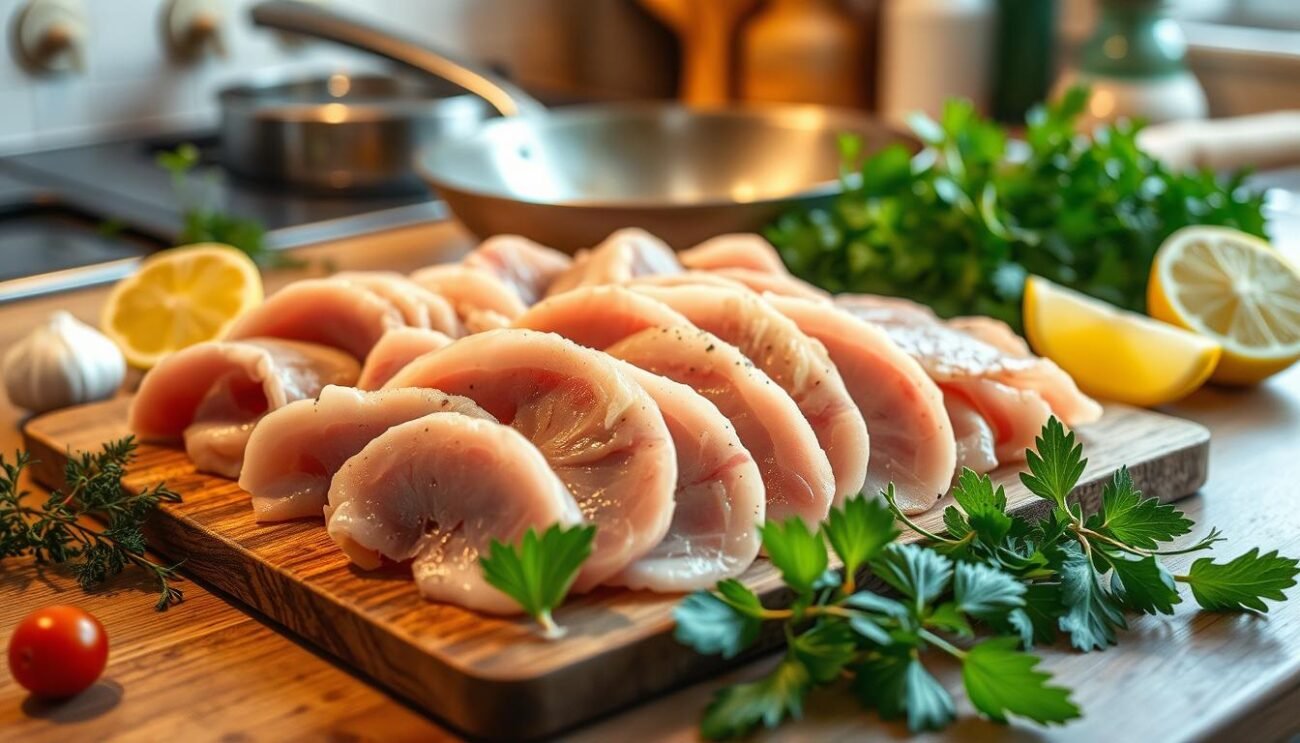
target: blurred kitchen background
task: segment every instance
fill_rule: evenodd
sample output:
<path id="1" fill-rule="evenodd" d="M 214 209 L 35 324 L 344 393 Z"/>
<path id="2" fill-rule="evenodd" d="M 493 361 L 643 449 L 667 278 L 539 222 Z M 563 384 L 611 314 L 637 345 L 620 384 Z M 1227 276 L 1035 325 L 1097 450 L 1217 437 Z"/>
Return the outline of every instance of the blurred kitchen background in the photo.
<path id="1" fill-rule="evenodd" d="M 982 107 L 1012 119 L 1072 67 L 1086 62 L 1086 51 L 1101 16 L 1168 13 L 1173 29 L 1160 20 L 1128 49 L 1103 48 L 1103 62 L 1139 55 L 1138 43 L 1162 44 L 1176 50 L 1186 37 L 1186 65 L 1203 89 L 1209 115 L 1228 116 L 1271 109 L 1300 108 L 1300 2 L 1293 0 L 814 0 L 332 0 L 332 6 L 372 17 L 507 73 L 527 88 L 554 99 L 661 98 L 684 92 L 699 101 L 784 99 L 857 105 L 894 115 L 910 106 L 931 106 L 949 95 L 970 95 Z M 0 20 L 6 27 L 0 71 L 0 153 L 14 153 L 117 137 L 215 125 L 217 90 L 270 69 L 375 66 L 373 60 L 327 43 L 305 43 L 252 27 L 246 10 L 253 0 L 0 0 Z"/>
<path id="2" fill-rule="evenodd" d="M 969 97 L 981 111 L 1018 123 L 1033 104 L 1080 79 L 1093 86 L 1089 116 L 1099 120 L 1131 115 L 1157 121 L 1227 117 L 1300 107 L 1300 0 L 522 0 L 315 0 L 321 4 L 381 23 L 503 73 L 548 104 L 654 98 L 711 106 L 753 101 L 808 102 L 861 109 L 901 129 L 908 112 L 937 113 L 949 96 Z M 255 0 L 0 0 L 0 217 L 0 301 L 118 278 L 144 253 L 176 242 L 199 202 L 212 213 L 250 221 L 271 249 L 357 237 L 445 218 L 445 212 L 412 174 L 414 187 L 366 194 L 265 184 L 221 169 L 218 92 L 232 85 L 305 75 L 349 74 L 384 68 L 378 59 L 340 46 L 255 27 L 249 16 Z M 1260 164 L 1300 163 L 1296 119 L 1285 117 L 1233 134 Z M 199 167 L 205 176 L 197 185 L 158 166 L 158 156 L 194 142 L 181 168 Z M 1222 165 L 1187 143 L 1181 136 L 1167 155 L 1191 164 Z"/>

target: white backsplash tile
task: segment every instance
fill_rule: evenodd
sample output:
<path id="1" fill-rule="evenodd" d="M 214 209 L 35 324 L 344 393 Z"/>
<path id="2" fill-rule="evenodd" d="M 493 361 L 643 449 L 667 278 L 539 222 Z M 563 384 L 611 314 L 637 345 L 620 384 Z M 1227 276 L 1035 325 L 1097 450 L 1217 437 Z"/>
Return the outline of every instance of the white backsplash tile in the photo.
<path id="1" fill-rule="evenodd" d="M 11 50 L 13 22 L 25 0 L 0 0 L 0 155 L 171 128 L 188 128 L 215 123 L 217 89 L 262 70 L 344 68 L 374 65 L 366 56 L 325 43 L 285 45 L 276 34 L 252 27 L 246 10 L 256 0 L 225 0 L 224 44 L 227 54 L 187 64 L 169 60 L 162 32 L 161 16 L 166 0 L 84 0 L 88 15 L 89 41 L 83 73 L 51 77 L 34 75 L 21 68 Z M 503 0 L 330 0 L 332 6 L 372 17 L 461 53 L 469 52 L 464 41 L 472 30 L 486 40 L 486 48 L 508 49 L 509 40 L 488 32 L 492 19 L 483 12 L 489 6 L 499 14 Z"/>

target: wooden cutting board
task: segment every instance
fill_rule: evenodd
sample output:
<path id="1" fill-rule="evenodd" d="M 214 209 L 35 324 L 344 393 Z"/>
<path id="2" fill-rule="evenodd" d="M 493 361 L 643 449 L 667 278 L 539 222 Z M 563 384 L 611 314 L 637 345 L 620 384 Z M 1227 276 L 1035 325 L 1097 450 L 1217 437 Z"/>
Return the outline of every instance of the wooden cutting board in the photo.
<path id="1" fill-rule="evenodd" d="M 556 615 L 569 634 L 562 641 L 541 641 L 528 621 L 493 618 L 421 600 L 411 580 L 398 569 L 368 573 L 353 568 L 328 538 L 321 521 L 256 524 L 246 495 L 231 481 L 196 473 L 181 449 L 142 445 L 125 485 L 134 490 L 163 480 L 184 498 L 182 503 L 163 506 L 149 529 L 150 544 L 169 559 L 185 559 L 184 573 L 235 597 L 419 707 L 470 734 L 499 740 L 545 736 L 721 669 L 728 661 L 695 654 L 673 641 L 671 610 L 680 597 L 607 588 L 569 601 Z M 1210 432 L 1198 424 L 1145 410 L 1111 405 L 1100 422 L 1077 429 L 1090 461 L 1075 495 L 1090 509 L 1097 504 L 1102 482 L 1124 463 L 1144 492 L 1167 502 L 1195 492 L 1206 480 Z M 59 487 L 68 452 L 95 450 L 104 442 L 127 435 L 125 398 L 47 414 L 29 421 L 24 432 L 37 480 L 48 487 Z M 1011 511 L 1029 514 L 1043 513 L 1045 504 L 1026 492 L 1011 468 L 995 473 L 995 480 L 1006 486 Z M 742 578 L 770 602 L 780 602 L 780 582 L 771 565 L 761 558 Z M 916 520 L 930 530 L 942 530 L 939 507 Z"/>

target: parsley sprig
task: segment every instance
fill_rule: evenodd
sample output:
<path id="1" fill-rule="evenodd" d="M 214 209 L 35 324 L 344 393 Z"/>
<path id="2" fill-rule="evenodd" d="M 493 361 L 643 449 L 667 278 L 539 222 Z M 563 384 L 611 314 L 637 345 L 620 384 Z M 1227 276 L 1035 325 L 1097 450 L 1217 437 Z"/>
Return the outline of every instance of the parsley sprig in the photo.
<path id="1" fill-rule="evenodd" d="M 740 581 L 729 580 L 687 597 L 676 609 L 677 639 L 702 653 L 734 657 L 756 643 L 764 621 L 781 622 L 788 648 L 773 671 L 759 680 L 722 689 L 705 712 L 700 728 L 707 738 L 727 738 L 801 715 L 807 695 L 816 687 L 847 687 L 863 705 L 886 719 L 904 718 L 912 731 L 940 729 L 954 720 L 956 707 L 950 693 L 929 671 L 925 660 L 937 652 L 958 660 L 966 696 L 977 711 L 998 723 L 1016 716 L 1042 724 L 1064 723 L 1081 715 L 1066 689 L 1056 685 L 1029 650 L 1065 634 L 1076 649 L 1088 651 L 1114 644 L 1129 612 L 1170 614 L 1182 600 L 1176 584 L 1186 583 L 1203 609 L 1268 611 L 1264 600 L 1282 601 L 1297 576 L 1297 560 L 1252 550 L 1224 564 L 1200 557 L 1185 575 L 1172 575 L 1160 560 L 1163 556 L 1208 550 L 1223 537 L 1215 530 L 1183 549 L 1169 549 L 1168 543 L 1191 532 L 1194 524 L 1173 506 L 1143 497 L 1124 468 L 1103 488 L 1101 509 L 1088 516 L 1070 496 L 1087 466 L 1080 443 L 1053 417 L 1027 454 L 1026 488 L 1052 505 L 1048 517 L 1035 522 L 1007 512 L 1007 494 L 987 476 L 964 470 L 952 492 L 955 504 L 944 511 L 945 534 L 935 534 L 917 525 L 898 509 L 890 486 L 879 501 L 856 498 L 835 509 L 815 533 L 798 520 L 762 526 L 764 546 L 793 598 L 788 608 L 768 608 Z M 900 544 L 897 522 L 924 538 L 921 543 Z M 859 587 L 858 575 L 870 574 L 890 595 Z M 827 544 L 846 568 L 831 570 Z"/>
<path id="2" fill-rule="evenodd" d="M 149 573 L 158 585 L 159 597 L 155 607 L 160 612 L 183 600 L 183 591 L 175 586 L 177 565 L 162 565 L 147 557 L 143 524 L 160 502 L 179 502 L 180 496 L 161 483 L 133 494 L 122 487 L 122 479 L 137 447 L 131 436 L 104 444 L 100 452 L 70 458 L 65 468 L 65 488 L 52 492 L 41 506 L 30 505 L 30 493 L 21 487 L 20 479 L 30 460 L 26 452 L 18 452 L 12 463 L 0 455 L 0 558 L 31 556 L 41 563 L 67 564 L 83 589 L 92 589 L 132 565 Z M 87 524 L 86 515 L 106 524 L 102 529 Z"/>
<path id="3" fill-rule="evenodd" d="M 715 590 L 693 593 L 676 608 L 677 639 L 700 652 L 734 656 L 756 642 L 763 621 L 782 621 L 788 647 L 776 670 L 761 680 L 724 689 L 708 708 L 700 727 L 707 738 L 725 738 L 743 734 L 759 724 L 773 726 L 802 712 L 805 697 L 814 687 L 838 684 L 844 677 L 860 702 L 887 719 L 905 718 L 913 731 L 940 729 L 955 719 L 955 701 L 922 662 L 929 652 L 950 655 L 961 663 L 968 697 L 980 712 L 997 721 L 1014 714 L 1046 724 L 1064 722 L 1080 715 L 1065 689 L 1052 685 L 1049 675 L 1036 669 L 1038 658 L 1019 651 L 1015 637 L 993 638 L 971 644 L 976 623 L 1008 624 L 1010 613 L 1025 608 L 1025 587 L 1011 575 L 993 566 L 957 561 L 930 547 L 895 542 L 899 532 L 889 506 L 877 500 L 855 498 L 836 508 L 816 533 L 797 519 L 763 526 L 764 547 L 795 598 L 788 609 L 766 608 L 752 591 L 735 579 L 719 583 Z M 891 597 L 858 586 L 854 574 L 863 566 L 895 593 Z M 846 569 L 830 570 L 827 543 Z"/>
<path id="4" fill-rule="evenodd" d="M 491 541 L 488 555 L 479 558 L 485 581 L 511 598 L 540 625 L 547 640 L 564 636 L 564 629 L 555 623 L 552 613 L 563 601 L 584 562 L 591 552 L 596 528 L 590 524 L 566 528 L 555 523 L 540 535 L 530 527 L 517 545 L 509 545 L 495 540 Z"/>
<path id="5" fill-rule="evenodd" d="M 1006 494 L 986 476 L 964 471 L 952 493 L 957 505 L 944 510 L 945 535 L 932 534 L 910 521 L 885 494 L 898 519 L 928 540 L 934 550 L 960 561 L 992 565 L 1018 578 L 1032 595 L 1028 606 L 1009 618 L 1026 646 L 1052 641 L 1060 630 L 1077 650 L 1090 651 L 1115 644 L 1117 631 L 1127 628 L 1126 613 L 1171 614 L 1182 599 L 1176 584 L 1187 583 L 1194 599 L 1204 610 L 1268 612 L 1265 600 L 1284 601 L 1284 590 L 1295 585 L 1298 560 L 1254 549 L 1224 564 L 1207 557 L 1195 560 L 1186 574 L 1173 575 L 1160 558 L 1209 550 L 1224 538 L 1216 528 L 1186 547 L 1173 550 L 1168 544 L 1192 531 L 1194 523 L 1175 507 L 1141 495 L 1126 467 L 1119 470 L 1103 488 L 1099 510 L 1089 516 L 1068 497 L 1080 480 L 1087 462 L 1074 433 L 1052 417 L 1027 454 L 1028 472 L 1020 474 L 1021 481 L 1033 494 L 1053 504 L 1049 515 L 1037 523 L 1006 513 Z"/>

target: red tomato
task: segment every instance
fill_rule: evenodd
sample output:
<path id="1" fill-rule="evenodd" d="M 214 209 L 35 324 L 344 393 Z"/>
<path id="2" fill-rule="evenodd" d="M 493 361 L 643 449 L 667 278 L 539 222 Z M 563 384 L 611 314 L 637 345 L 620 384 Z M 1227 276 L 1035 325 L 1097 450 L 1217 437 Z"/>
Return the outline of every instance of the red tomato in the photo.
<path id="1" fill-rule="evenodd" d="M 90 687 L 99 677 L 107 663 L 108 641 L 104 628 L 94 616 L 76 606 L 56 605 L 40 609 L 26 616 L 16 628 L 9 643 L 8 654 L 10 670 L 16 681 L 35 695 L 50 698 L 63 698 L 75 695 Z"/>

